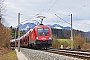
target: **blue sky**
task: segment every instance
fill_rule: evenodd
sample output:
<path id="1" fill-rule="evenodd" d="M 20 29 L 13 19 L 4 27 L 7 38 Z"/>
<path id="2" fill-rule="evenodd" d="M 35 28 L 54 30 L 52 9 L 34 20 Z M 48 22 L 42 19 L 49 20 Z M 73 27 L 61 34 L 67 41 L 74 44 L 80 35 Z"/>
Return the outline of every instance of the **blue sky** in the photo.
<path id="1" fill-rule="evenodd" d="M 5 19 L 8 24 L 8 26 L 14 26 L 14 27 L 18 25 L 18 13 L 21 13 L 20 17 L 21 15 L 21 17 L 20 21 L 22 22 L 29 19 L 30 20 L 23 23 L 23 24 L 27 22 L 32 22 L 32 20 L 36 20 L 38 21 L 41 20 L 34 15 L 40 14 L 37 16 L 44 16 L 46 17 L 43 22 L 45 24 L 56 24 L 56 23 L 61 25 L 64 26 L 71 26 L 63 21 L 63 20 L 68 21 L 66 22 L 70 23 L 70 14 L 74 15 L 73 16 L 73 21 L 72 25 L 73 23 L 73 28 L 77 29 L 78 30 L 86 31 L 90 31 L 90 27 L 89 29 L 90 23 L 90 1 L 88 0 L 5 0 L 4 3 L 5 6 L 6 4 L 6 10 L 8 11 L 4 12 L 5 14 L 4 19 L 5 17 Z M 60 18 L 59 18 L 56 16 L 54 15 L 57 14 Z M 31 17 L 35 16 L 34 18 L 30 19 Z M 59 19 L 62 18 L 64 20 Z"/>

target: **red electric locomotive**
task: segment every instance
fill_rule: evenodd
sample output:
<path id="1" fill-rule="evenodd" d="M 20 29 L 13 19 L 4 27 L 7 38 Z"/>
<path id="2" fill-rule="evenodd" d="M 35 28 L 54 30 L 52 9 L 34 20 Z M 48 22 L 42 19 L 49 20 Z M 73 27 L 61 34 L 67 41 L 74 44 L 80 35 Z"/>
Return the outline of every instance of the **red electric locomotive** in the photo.
<path id="1" fill-rule="evenodd" d="M 21 46 L 28 47 L 41 48 L 47 48 L 51 46 L 52 44 L 52 32 L 50 27 L 45 25 L 40 25 L 33 28 L 33 29 L 29 31 L 21 38 L 20 37 L 20 42 Z"/>

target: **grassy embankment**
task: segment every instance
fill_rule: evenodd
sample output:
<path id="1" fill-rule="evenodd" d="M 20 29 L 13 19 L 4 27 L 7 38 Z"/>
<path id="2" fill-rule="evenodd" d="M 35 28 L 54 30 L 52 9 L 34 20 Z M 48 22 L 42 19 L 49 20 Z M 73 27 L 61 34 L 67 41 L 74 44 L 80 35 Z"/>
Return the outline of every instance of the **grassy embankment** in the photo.
<path id="1" fill-rule="evenodd" d="M 56 39 L 60 42 L 68 42 L 66 43 L 71 44 L 71 40 L 69 39 Z"/>
<path id="2" fill-rule="evenodd" d="M 61 44 L 62 46 L 63 44 L 63 48 L 70 48 L 71 44 L 71 40 L 69 39 L 57 39 Z"/>
<path id="3" fill-rule="evenodd" d="M 13 51 L 9 52 L 8 53 L 1 56 L 0 55 L 0 60 L 18 60 L 16 53 L 16 51 L 14 49 Z"/>

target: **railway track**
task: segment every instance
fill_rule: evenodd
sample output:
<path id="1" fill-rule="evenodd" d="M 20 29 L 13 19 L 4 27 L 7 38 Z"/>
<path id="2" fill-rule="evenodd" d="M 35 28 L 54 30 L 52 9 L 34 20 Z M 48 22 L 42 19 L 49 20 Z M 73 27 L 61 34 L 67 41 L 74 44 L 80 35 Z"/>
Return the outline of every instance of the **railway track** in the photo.
<path id="1" fill-rule="evenodd" d="M 90 51 L 77 50 L 73 50 L 61 49 L 56 49 L 52 48 L 50 49 L 44 50 L 40 50 L 43 51 L 53 53 L 63 55 L 73 57 L 82 59 L 86 60 L 90 60 Z"/>
<path id="2" fill-rule="evenodd" d="M 84 60 L 82 59 L 71 57 L 65 56 L 56 54 L 43 51 L 39 50 L 32 49 L 22 48 L 21 47 L 21 51 L 28 59 L 29 60 Z"/>

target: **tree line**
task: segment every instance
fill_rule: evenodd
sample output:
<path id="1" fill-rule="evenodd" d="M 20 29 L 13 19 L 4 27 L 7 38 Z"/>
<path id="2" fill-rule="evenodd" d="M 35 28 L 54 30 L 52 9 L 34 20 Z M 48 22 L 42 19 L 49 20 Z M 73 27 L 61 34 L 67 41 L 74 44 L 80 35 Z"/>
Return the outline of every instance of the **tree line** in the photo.
<path id="1" fill-rule="evenodd" d="M 52 33 L 58 38 L 60 38 L 64 39 L 62 38 L 66 39 L 70 39 L 71 35 L 71 31 L 69 30 L 56 29 L 52 29 Z M 73 30 L 73 38 L 75 36 L 79 36 L 85 40 L 86 42 L 90 43 L 90 39 L 89 36 L 86 35 L 85 32 L 77 30 Z"/>
<path id="2" fill-rule="evenodd" d="M 10 28 L 12 31 L 11 36 L 12 34 L 12 39 L 17 39 L 18 37 L 18 28 L 15 28 L 11 26 Z M 26 33 L 24 29 L 23 31 L 20 31 L 20 37 L 24 35 Z"/>

